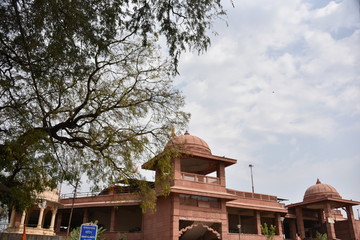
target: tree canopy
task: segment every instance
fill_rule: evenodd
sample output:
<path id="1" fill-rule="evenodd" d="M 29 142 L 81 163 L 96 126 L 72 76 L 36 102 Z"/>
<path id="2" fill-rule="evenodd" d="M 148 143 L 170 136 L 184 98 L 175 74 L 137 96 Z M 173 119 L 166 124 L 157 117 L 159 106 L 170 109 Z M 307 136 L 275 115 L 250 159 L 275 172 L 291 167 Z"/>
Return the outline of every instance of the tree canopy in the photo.
<path id="1" fill-rule="evenodd" d="M 167 140 L 172 128 L 180 129 L 188 122 L 189 114 L 182 111 L 184 99 L 180 91 L 173 86 L 172 78 L 177 72 L 178 59 L 181 53 L 188 50 L 201 52 L 206 50 L 211 42 L 206 30 L 211 29 L 214 19 L 224 14 L 220 0 L 139 0 L 61 0 L 57 1 L 39 0 L 4 0 L 0 4 L 0 183 L 7 188 L 5 194 L 0 194 L 0 202 L 22 209 L 29 205 L 34 197 L 34 193 L 42 191 L 48 187 L 53 188 L 61 181 L 72 181 L 84 172 L 96 183 L 112 184 L 122 179 L 134 177 L 135 161 L 159 150 Z M 160 40 L 166 44 L 167 60 L 159 46 Z"/>

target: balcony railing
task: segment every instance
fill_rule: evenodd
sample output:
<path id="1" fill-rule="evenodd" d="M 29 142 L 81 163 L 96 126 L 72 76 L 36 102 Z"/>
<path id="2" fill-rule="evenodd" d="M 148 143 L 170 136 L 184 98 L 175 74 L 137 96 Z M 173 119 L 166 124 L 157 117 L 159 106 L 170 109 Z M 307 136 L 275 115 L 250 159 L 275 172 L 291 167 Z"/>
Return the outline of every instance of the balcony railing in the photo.
<path id="1" fill-rule="evenodd" d="M 197 174 L 187 173 L 182 172 L 181 174 L 181 178 L 184 180 L 196 182 L 202 183 L 215 184 L 219 185 L 220 183 L 220 179 L 216 177 L 213 177 L 201 175 Z"/>
<path id="2" fill-rule="evenodd" d="M 94 197 L 98 195 L 100 193 L 98 192 L 77 192 L 76 194 L 76 198 L 83 197 Z M 75 194 L 71 193 L 60 194 L 60 199 L 66 199 L 73 198 Z"/>
<path id="3" fill-rule="evenodd" d="M 255 199 L 262 200 L 273 201 L 277 201 L 277 197 L 275 196 L 263 194 L 254 193 L 250 192 L 245 192 L 233 190 L 227 189 L 227 191 L 228 193 L 236 195 L 242 198 Z"/>
<path id="4" fill-rule="evenodd" d="M 108 195 L 125 194 L 134 193 L 138 192 L 138 188 L 134 187 L 112 187 L 114 188 L 109 188 L 104 190 L 100 192 L 77 192 L 76 194 L 76 198 L 87 197 L 93 197 L 101 195 Z M 60 198 L 63 199 L 73 198 L 75 194 L 71 193 L 67 193 L 65 194 L 61 194 Z"/>

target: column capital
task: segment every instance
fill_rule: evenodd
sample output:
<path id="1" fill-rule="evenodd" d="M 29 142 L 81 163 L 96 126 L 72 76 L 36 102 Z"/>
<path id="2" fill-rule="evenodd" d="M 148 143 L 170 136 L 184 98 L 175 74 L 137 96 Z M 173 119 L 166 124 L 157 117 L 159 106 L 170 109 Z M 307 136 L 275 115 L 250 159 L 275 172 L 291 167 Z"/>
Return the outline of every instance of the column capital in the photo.
<path id="1" fill-rule="evenodd" d="M 46 208 L 47 204 L 47 201 L 46 200 L 42 200 L 42 201 L 38 203 L 38 207 L 41 209 L 42 209 Z"/>

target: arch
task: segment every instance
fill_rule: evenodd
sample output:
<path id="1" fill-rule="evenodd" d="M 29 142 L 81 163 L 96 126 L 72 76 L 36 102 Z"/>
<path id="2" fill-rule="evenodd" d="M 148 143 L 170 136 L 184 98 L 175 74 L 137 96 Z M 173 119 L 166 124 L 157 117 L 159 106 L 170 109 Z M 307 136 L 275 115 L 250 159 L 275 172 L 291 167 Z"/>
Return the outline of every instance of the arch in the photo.
<path id="1" fill-rule="evenodd" d="M 37 226 L 40 213 L 40 210 L 38 209 L 33 209 L 29 211 L 26 218 L 27 218 L 26 222 L 27 227 L 31 227 L 36 228 Z"/>
<path id="2" fill-rule="evenodd" d="M 188 231 L 195 230 L 197 228 L 205 228 L 206 231 L 214 235 L 216 238 L 217 239 L 221 240 L 221 236 L 220 233 L 205 224 L 201 223 L 195 223 L 191 225 L 181 229 L 179 232 L 179 238 L 180 238 Z"/>

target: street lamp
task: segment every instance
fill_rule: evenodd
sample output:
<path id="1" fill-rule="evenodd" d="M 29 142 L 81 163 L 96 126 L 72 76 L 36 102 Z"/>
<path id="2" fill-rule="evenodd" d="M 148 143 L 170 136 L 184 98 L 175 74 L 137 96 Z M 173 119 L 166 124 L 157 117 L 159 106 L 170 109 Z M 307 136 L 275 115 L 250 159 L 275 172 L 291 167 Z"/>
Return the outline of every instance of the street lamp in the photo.
<path id="1" fill-rule="evenodd" d="M 239 224 L 238 223 L 237 227 L 239 231 L 239 240 L 240 240 L 241 236 L 241 225 Z"/>
<path id="2" fill-rule="evenodd" d="M 250 169 L 251 173 L 251 177 L 252 187 L 252 193 L 254 193 L 254 189 L 253 176 L 252 168 L 255 167 L 251 164 L 249 164 Z"/>

